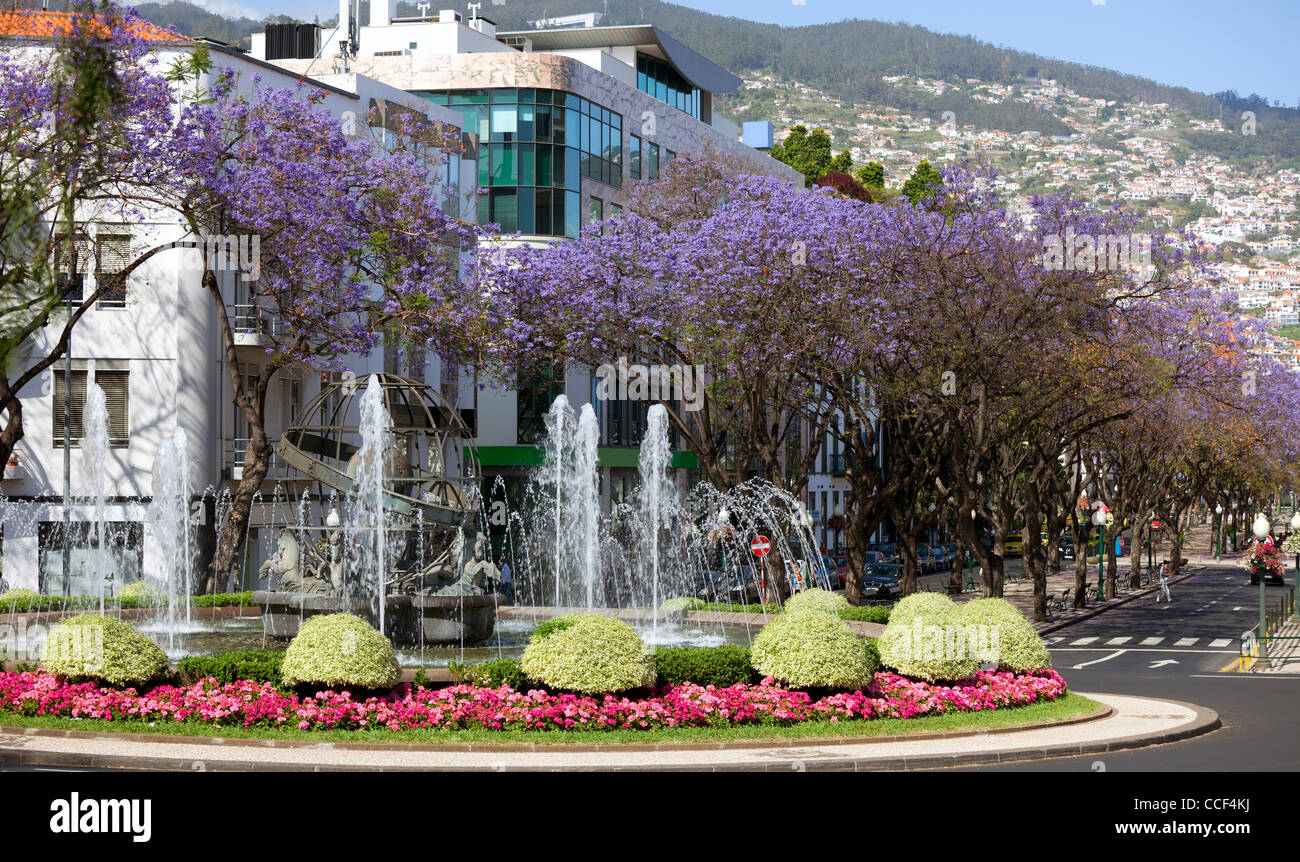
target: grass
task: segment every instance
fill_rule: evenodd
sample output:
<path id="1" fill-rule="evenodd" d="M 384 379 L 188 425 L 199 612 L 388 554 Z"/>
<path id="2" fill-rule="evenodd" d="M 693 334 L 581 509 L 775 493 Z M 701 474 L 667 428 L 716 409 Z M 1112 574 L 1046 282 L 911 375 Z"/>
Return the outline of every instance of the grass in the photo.
<path id="1" fill-rule="evenodd" d="M 147 723 L 0 714 L 0 726 L 32 727 L 100 732 L 137 733 L 192 737 L 218 737 L 224 739 L 275 739 L 341 743 L 400 744 L 466 744 L 470 743 L 584 745 L 680 743 L 833 739 L 848 737 L 879 737 L 962 731 L 987 731 L 1043 722 L 1083 718 L 1106 710 L 1102 704 L 1069 692 L 1057 700 L 982 712 L 955 713 L 904 719 L 879 719 L 860 721 L 810 722 L 787 726 L 755 725 L 733 727 L 595 731 L 459 730 L 378 730 L 327 732 L 302 731 L 295 728 L 249 728 L 221 727 L 187 723 Z"/>

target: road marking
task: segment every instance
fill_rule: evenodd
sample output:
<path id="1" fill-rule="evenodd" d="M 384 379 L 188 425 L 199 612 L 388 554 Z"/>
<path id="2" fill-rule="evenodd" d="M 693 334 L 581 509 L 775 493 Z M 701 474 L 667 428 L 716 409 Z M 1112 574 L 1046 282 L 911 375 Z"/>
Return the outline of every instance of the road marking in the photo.
<path id="1" fill-rule="evenodd" d="M 1217 650 L 1203 649 L 1181 649 L 1159 648 L 1126 647 L 1125 651 L 1132 652 L 1191 654 L 1239 655 L 1239 650 L 1221 649 Z M 1102 651 L 1103 647 L 1057 647 L 1050 651 L 1055 652 L 1095 652 Z"/>
<path id="2" fill-rule="evenodd" d="M 1072 645 L 1077 646 L 1087 645 L 1099 639 L 1095 636 L 1089 636 L 1087 637 L 1080 638 L 1072 642 Z"/>
<path id="3" fill-rule="evenodd" d="M 1147 637 L 1139 644 L 1142 646 L 1154 646 L 1164 641 L 1165 637 Z"/>
<path id="4" fill-rule="evenodd" d="M 1066 639 L 1062 636 L 1055 636 L 1047 639 L 1048 645 L 1058 643 Z"/>
<path id="5" fill-rule="evenodd" d="M 1213 648 L 1225 647 L 1234 642 L 1232 638 L 1221 638 L 1220 639 L 1216 639 L 1210 642 L 1209 646 Z"/>
<path id="6" fill-rule="evenodd" d="M 1106 643 L 1107 646 L 1118 646 L 1126 643 L 1131 640 L 1131 636 L 1122 636 L 1110 639 Z"/>
<path id="7" fill-rule="evenodd" d="M 1277 675 L 1270 673 L 1220 673 L 1216 674 L 1193 674 L 1188 676 L 1192 678 L 1223 679 L 1267 679 L 1290 680 L 1300 680 L 1300 676 L 1286 675 Z"/>
<path id="8" fill-rule="evenodd" d="M 1149 667 L 1149 669 L 1155 669 L 1163 666 L 1176 664 L 1180 663 L 1176 660 L 1170 659 L 1163 659 L 1153 662 Z"/>
<path id="9" fill-rule="evenodd" d="M 1114 652 L 1114 653 L 1092 661 L 1074 665 L 1073 669 L 1080 669 L 1087 666 L 1107 661 L 1124 654 L 1127 651 L 1122 649 Z"/>
<path id="10" fill-rule="evenodd" d="M 1185 647 L 1194 645 L 1200 638 L 1182 638 L 1173 645 L 1177 647 Z"/>

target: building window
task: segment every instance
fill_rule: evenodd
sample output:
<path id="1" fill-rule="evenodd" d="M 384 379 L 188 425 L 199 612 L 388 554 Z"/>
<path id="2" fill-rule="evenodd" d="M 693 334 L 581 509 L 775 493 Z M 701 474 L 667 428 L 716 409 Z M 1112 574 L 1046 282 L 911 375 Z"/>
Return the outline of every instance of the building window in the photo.
<path id="1" fill-rule="evenodd" d="M 659 172 L 659 145 L 654 143 L 649 143 L 647 163 L 647 173 L 648 179 L 653 180 L 658 178 Z"/>
<path id="2" fill-rule="evenodd" d="M 615 186 L 622 186 L 622 116 L 574 95 L 554 90 L 499 88 L 490 90 L 439 91 L 423 94 L 430 101 L 448 106 L 462 114 L 465 132 L 480 134 L 479 187 L 490 187 L 492 192 L 478 200 L 478 220 L 480 224 L 497 223 L 504 232 L 575 237 L 581 221 L 579 197 L 582 176 Z"/>
<path id="3" fill-rule="evenodd" d="M 637 85 L 639 90 L 697 119 L 700 117 L 700 91 L 687 80 L 669 64 L 657 58 L 639 53 L 637 57 Z"/>
<path id="4" fill-rule="evenodd" d="M 120 448 L 129 446 L 129 372 L 124 370 L 107 370 L 101 369 L 96 371 L 95 382 L 104 390 L 108 415 L 108 429 L 111 447 Z M 84 410 L 87 394 L 87 371 L 73 369 L 71 378 L 70 419 L 70 438 L 73 446 L 79 446 L 81 438 L 85 437 Z M 53 419 L 52 436 L 54 448 L 62 448 L 64 443 L 64 420 L 66 384 L 64 371 L 58 368 L 54 372 Z"/>
<path id="5" fill-rule="evenodd" d="M 563 366 L 557 364 L 548 371 L 528 379 L 521 379 L 517 391 L 517 439 L 519 444 L 530 444 L 542 441 L 546 438 L 545 417 L 556 397 L 565 392 L 565 380 Z"/>
<path id="6" fill-rule="evenodd" d="M 589 223 L 603 221 L 603 202 L 600 198 L 592 196 L 589 201 L 589 208 L 588 219 Z"/>
<path id="7" fill-rule="evenodd" d="M 100 233 L 96 238 L 96 256 L 97 260 L 96 279 L 102 284 L 106 276 L 111 276 L 121 272 L 131 261 L 131 236 L 127 234 L 112 234 Z M 124 283 L 103 295 L 98 303 L 98 308 L 124 308 L 126 304 L 126 284 Z"/>
<path id="8" fill-rule="evenodd" d="M 642 180 L 642 140 L 639 136 L 630 135 L 630 167 L 629 171 L 631 179 Z"/>
<path id="9" fill-rule="evenodd" d="M 102 555 L 105 572 L 112 576 L 111 589 L 114 594 L 127 584 L 141 579 L 143 568 L 143 525 L 138 522 L 105 522 L 103 533 L 106 554 Z M 72 520 L 69 524 L 69 580 L 71 595 L 98 595 L 101 587 L 97 574 L 100 570 L 99 535 L 93 524 L 85 521 Z M 41 591 L 48 593 L 62 593 L 64 534 L 62 521 L 46 521 L 38 524 L 38 565 Z"/>

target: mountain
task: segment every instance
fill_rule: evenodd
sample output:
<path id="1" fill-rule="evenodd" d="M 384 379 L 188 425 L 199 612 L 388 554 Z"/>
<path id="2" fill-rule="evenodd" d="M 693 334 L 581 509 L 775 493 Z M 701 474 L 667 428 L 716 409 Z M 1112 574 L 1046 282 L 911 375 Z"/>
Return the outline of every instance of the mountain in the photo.
<path id="1" fill-rule="evenodd" d="M 998 104 L 972 99 L 968 92 L 949 90 L 937 96 L 886 81 L 886 77 L 903 76 L 961 83 L 969 78 L 1010 85 L 1029 79 L 1052 79 L 1083 96 L 1113 100 L 1120 107 L 1137 102 L 1164 103 L 1201 121 L 1220 121 L 1229 132 L 1240 132 L 1245 109 L 1255 113 L 1254 134 L 1225 134 L 1220 131 L 1179 129 L 1179 142 L 1193 152 L 1213 153 L 1247 165 L 1262 161 L 1300 162 L 1300 110 L 1272 106 L 1256 93 L 1242 98 L 1232 91 L 1210 95 L 1094 66 L 1061 61 L 1000 47 L 965 36 L 939 34 L 918 26 L 858 19 L 801 27 L 785 27 L 716 15 L 657 0 L 491 0 L 478 11 L 504 29 L 529 29 L 531 20 L 605 9 L 601 25 L 652 23 L 717 63 L 739 74 L 765 71 L 781 81 L 797 81 L 849 104 L 877 104 L 917 116 L 937 118 L 951 110 L 961 124 L 1010 132 L 1037 131 L 1047 135 L 1070 135 L 1074 130 L 1048 109 L 1012 99 Z M 136 8 L 145 18 L 191 36 L 205 36 L 247 48 L 249 34 L 260 30 L 265 21 L 224 18 L 188 2 L 144 3 Z M 414 3 L 398 2 L 399 17 L 421 14 Z M 368 20 L 368 2 L 362 2 L 361 21 Z M 294 20 L 285 16 L 268 16 L 267 20 Z"/>

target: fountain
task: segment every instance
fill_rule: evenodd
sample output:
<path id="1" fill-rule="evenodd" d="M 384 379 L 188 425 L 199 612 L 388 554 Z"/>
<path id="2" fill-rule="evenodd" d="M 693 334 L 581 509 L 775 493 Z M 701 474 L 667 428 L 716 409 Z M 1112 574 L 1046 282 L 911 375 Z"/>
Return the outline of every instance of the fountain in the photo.
<path id="1" fill-rule="evenodd" d="M 92 523 L 96 547 L 95 562 L 95 581 L 99 586 L 99 610 L 103 615 L 105 603 L 105 593 L 110 589 L 109 584 L 112 574 L 105 566 L 106 553 L 105 516 L 104 510 L 106 477 L 110 445 L 106 395 L 99 385 L 92 382 L 89 387 L 83 415 L 83 423 L 87 435 L 80 441 L 84 465 L 91 478 L 91 488 L 93 496 Z"/>
<path id="2" fill-rule="evenodd" d="M 301 474 L 336 491 L 342 502 L 342 518 L 332 502 L 314 526 L 301 506 L 296 523 L 283 527 L 276 536 L 276 554 L 262 566 L 259 576 L 267 578 L 267 589 L 254 592 L 254 601 L 263 607 L 264 632 L 275 638 L 292 638 L 305 616 L 346 611 L 366 617 L 398 644 L 477 643 L 489 637 L 495 627 L 497 570 L 488 557 L 480 513 L 478 480 L 470 433 L 458 411 L 425 383 L 389 374 L 372 374 L 361 394 L 343 382 L 328 385 L 303 412 L 303 418 L 283 435 L 278 451 L 282 460 Z"/>
<path id="3" fill-rule="evenodd" d="M 190 477 L 191 469 L 187 433 L 179 425 L 170 437 L 159 447 L 153 469 L 153 498 L 149 512 L 158 546 L 162 549 L 162 574 L 166 595 L 166 628 L 170 649 L 174 649 L 175 636 L 179 627 L 177 602 L 184 604 L 186 629 L 191 626 L 191 605 L 189 599 L 192 590 L 193 540 L 189 515 L 189 502 L 192 494 Z"/>

